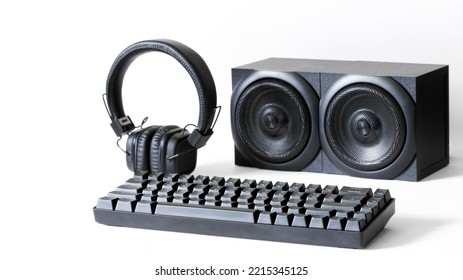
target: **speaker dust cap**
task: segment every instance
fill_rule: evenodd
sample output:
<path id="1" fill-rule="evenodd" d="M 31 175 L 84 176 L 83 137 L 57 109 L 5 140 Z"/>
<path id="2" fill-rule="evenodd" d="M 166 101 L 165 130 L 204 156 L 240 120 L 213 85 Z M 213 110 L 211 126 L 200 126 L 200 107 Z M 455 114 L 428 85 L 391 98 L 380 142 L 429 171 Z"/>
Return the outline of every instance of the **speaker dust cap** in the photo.
<path id="1" fill-rule="evenodd" d="M 407 93 L 391 78 L 381 77 L 344 76 L 333 84 L 322 97 L 320 113 L 322 117 L 320 121 L 321 141 L 325 153 L 335 166 L 347 174 L 357 176 L 389 179 L 395 177 L 409 165 L 415 154 L 413 134 L 414 104 Z"/>
<path id="2" fill-rule="evenodd" d="M 284 170 L 300 170 L 309 164 L 319 150 L 318 123 L 318 98 L 308 83 L 296 74 L 291 73 L 258 71 L 237 85 L 234 90 L 232 98 L 232 131 L 236 146 L 243 156 L 257 167 Z"/>

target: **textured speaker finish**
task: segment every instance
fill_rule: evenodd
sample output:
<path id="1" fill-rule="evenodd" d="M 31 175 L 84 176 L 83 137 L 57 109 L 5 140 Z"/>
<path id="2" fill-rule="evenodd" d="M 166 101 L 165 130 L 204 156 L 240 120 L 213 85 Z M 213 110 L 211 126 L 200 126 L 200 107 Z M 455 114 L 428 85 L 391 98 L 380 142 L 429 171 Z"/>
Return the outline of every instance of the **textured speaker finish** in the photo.
<path id="1" fill-rule="evenodd" d="M 251 165 L 266 168 L 282 170 L 288 170 L 301 169 L 307 166 L 317 154 L 319 150 L 318 119 L 318 97 L 306 80 L 299 76 L 291 73 L 257 72 L 251 73 L 244 79 L 235 84 L 232 102 L 232 123 L 233 135 L 237 148 Z"/>
<path id="2" fill-rule="evenodd" d="M 299 170 L 350 175 L 371 178 L 417 181 L 446 166 L 449 162 L 448 89 L 448 65 L 438 65 L 398 63 L 271 58 L 232 69 L 233 90 L 231 111 L 232 119 L 232 131 L 235 142 L 235 164 L 270 169 L 284 169 L 269 163 L 250 159 L 249 153 L 237 140 L 234 120 L 236 103 L 244 89 L 242 84 L 256 76 L 260 79 L 279 77 L 289 75 L 302 79 L 320 97 L 319 110 L 319 137 L 322 148 L 320 153 L 305 158 L 306 167 L 288 165 L 284 170 Z M 358 109 L 332 105 L 340 101 Z M 327 118 L 337 118 L 343 121 L 327 124 Z M 311 114 L 318 109 L 309 108 Z M 359 145 L 353 148 L 352 143 Z M 336 147 L 337 142 L 342 144 Z"/>
<path id="3" fill-rule="evenodd" d="M 391 179 L 395 177 L 404 171 L 411 162 L 415 154 L 414 119 L 415 106 L 410 96 L 399 84 L 389 77 L 380 77 L 349 75 L 342 75 L 323 93 L 320 104 L 320 134 L 323 150 L 327 158 L 334 164 L 336 168 L 347 174 L 362 177 Z M 362 125 L 369 126 L 370 132 L 367 137 L 362 137 L 357 130 Z M 330 111 L 343 116 L 332 126 L 330 119 Z M 338 106 L 335 110 L 330 109 L 333 103 L 343 102 L 347 98 L 345 102 L 351 106 Z M 335 135 L 345 135 L 352 132 L 352 137 L 340 137 Z M 349 127 L 354 124 L 355 128 Z"/>
<path id="4" fill-rule="evenodd" d="M 274 163 L 281 163 L 289 161 L 295 158 L 305 147 L 310 136 L 310 116 L 302 98 L 298 91 L 289 84 L 281 80 L 275 79 L 263 79 L 254 82 L 245 89 L 236 107 L 235 121 L 239 139 L 249 148 L 250 153 L 262 160 Z"/>

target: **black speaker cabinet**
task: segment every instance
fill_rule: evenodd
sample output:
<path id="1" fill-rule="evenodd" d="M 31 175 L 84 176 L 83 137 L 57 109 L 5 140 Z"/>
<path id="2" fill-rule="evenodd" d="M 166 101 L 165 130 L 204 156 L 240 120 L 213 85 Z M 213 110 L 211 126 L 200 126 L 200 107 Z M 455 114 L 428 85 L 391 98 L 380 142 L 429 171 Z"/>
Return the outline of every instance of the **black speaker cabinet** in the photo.
<path id="1" fill-rule="evenodd" d="M 233 93 L 231 99 L 231 113 L 232 133 L 235 145 L 235 163 L 239 165 L 278 170 L 321 172 L 372 178 L 417 181 L 447 165 L 449 161 L 449 130 L 448 65 L 436 65 L 351 61 L 338 61 L 271 58 L 232 69 Z"/>

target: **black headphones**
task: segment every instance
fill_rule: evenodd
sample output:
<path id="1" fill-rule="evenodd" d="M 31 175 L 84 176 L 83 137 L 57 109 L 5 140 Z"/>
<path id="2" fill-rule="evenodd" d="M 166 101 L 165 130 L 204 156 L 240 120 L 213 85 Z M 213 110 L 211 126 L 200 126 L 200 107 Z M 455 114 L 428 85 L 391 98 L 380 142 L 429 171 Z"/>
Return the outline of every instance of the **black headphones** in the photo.
<path id="1" fill-rule="evenodd" d="M 126 146 L 126 159 L 128 168 L 134 172 L 148 171 L 150 172 L 189 173 L 193 171 L 196 165 L 197 149 L 204 146 L 213 133 L 214 119 L 216 109 L 221 107 L 216 107 L 216 90 L 212 75 L 203 59 L 193 50 L 184 44 L 171 40 L 162 39 L 158 40 L 141 41 L 130 46 L 120 53 L 114 62 L 108 75 L 106 89 L 107 107 L 108 113 L 112 121 L 111 126 L 118 137 L 129 134 Z M 150 51 L 157 51 L 168 54 L 174 58 L 187 70 L 193 81 L 198 93 L 200 106 L 198 123 L 195 130 L 190 134 L 188 130 L 173 125 L 163 126 L 152 126 L 135 130 L 136 128 L 129 116 L 124 113 L 121 90 L 125 73 L 132 62 L 139 56 Z"/>

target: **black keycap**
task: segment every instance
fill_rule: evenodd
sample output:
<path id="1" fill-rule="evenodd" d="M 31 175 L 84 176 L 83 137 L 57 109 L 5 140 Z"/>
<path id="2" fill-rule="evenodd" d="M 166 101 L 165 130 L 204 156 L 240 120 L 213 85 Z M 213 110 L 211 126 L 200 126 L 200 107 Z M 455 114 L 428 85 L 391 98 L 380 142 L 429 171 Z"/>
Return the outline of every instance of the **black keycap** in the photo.
<path id="1" fill-rule="evenodd" d="M 160 181 L 150 181 L 147 186 L 147 188 L 154 188 L 161 189 L 164 184 L 164 182 Z"/>
<path id="2" fill-rule="evenodd" d="M 281 197 L 276 197 L 274 196 L 269 203 L 270 204 L 273 206 L 280 205 L 284 206 L 285 205 L 287 204 L 288 200 L 287 198 Z"/>
<path id="3" fill-rule="evenodd" d="M 260 212 L 257 223 L 262 224 L 267 224 L 272 225 L 274 224 L 277 213 L 273 212 Z"/>
<path id="4" fill-rule="evenodd" d="M 165 182 L 177 182 L 179 178 L 179 174 L 177 173 L 167 173 L 169 174 L 165 174 L 162 180 Z"/>
<path id="5" fill-rule="evenodd" d="M 152 186 L 145 188 L 142 192 L 143 195 L 153 195 L 158 194 L 156 193 L 160 190 L 159 188 L 154 186 Z"/>
<path id="6" fill-rule="evenodd" d="M 123 199 L 119 199 L 115 208 L 116 211 L 122 211 L 133 212 L 135 209 L 137 202 L 137 200 L 134 200 L 122 198 Z"/>
<path id="7" fill-rule="evenodd" d="M 262 199 L 271 198 L 272 198 L 275 191 L 271 189 L 261 188 L 263 189 L 259 189 L 255 188 L 258 190 L 256 194 L 255 193 L 256 198 Z"/>
<path id="8" fill-rule="evenodd" d="M 279 189 L 275 191 L 273 195 L 274 198 L 285 197 L 283 198 L 288 198 L 290 197 L 292 193 L 286 190 L 283 190 Z"/>
<path id="9" fill-rule="evenodd" d="M 261 189 L 272 189 L 273 185 L 274 184 L 270 181 L 266 180 L 261 180 L 256 186 L 256 188 Z"/>
<path id="10" fill-rule="evenodd" d="M 174 203 L 189 203 L 189 200 L 191 200 L 187 197 L 176 197 L 174 196 L 171 202 Z"/>
<path id="11" fill-rule="evenodd" d="M 321 193 L 322 190 L 321 185 L 317 184 L 309 184 L 307 187 L 306 185 L 305 192 L 310 193 Z"/>
<path id="12" fill-rule="evenodd" d="M 329 219 L 329 217 L 327 216 L 323 216 L 313 215 L 311 218 L 309 226 L 311 228 L 326 229 Z"/>
<path id="13" fill-rule="evenodd" d="M 241 188 L 255 188 L 256 186 L 256 180 L 250 179 L 246 179 L 244 180 L 243 180 L 241 184 L 240 183 Z"/>
<path id="14" fill-rule="evenodd" d="M 186 190 L 182 190 L 178 189 L 178 190 L 174 192 L 173 197 L 176 198 L 185 198 L 189 197 L 190 193 L 190 191 Z"/>
<path id="15" fill-rule="evenodd" d="M 341 203 L 331 202 L 327 202 L 321 204 L 320 208 L 325 209 L 331 209 L 340 210 L 353 211 L 355 212 L 359 210 L 361 206 L 359 205 L 354 205 Z"/>
<path id="16" fill-rule="evenodd" d="M 107 194 L 108 197 L 113 197 L 123 199 L 138 200 L 141 198 L 142 194 L 138 193 L 129 193 L 118 191 L 112 191 Z"/>
<path id="17" fill-rule="evenodd" d="M 160 191 L 171 190 L 172 190 L 176 191 L 178 187 L 179 183 L 177 182 L 165 182 L 162 186 Z"/>
<path id="18" fill-rule="evenodd" d="M 138 202 L 135 208 L 135 212 L 138 213 L 140 213 L 153 214 L 156 206 L 157 202 L 147 201 L 143 201 L 143 200 L 139 202 Z"/>
<path id="19" fill-rule="evenodd" d="M 195 205 L 203 205 L 205 204 L 205 200 L 200 198 L 191 198 L 191 196 L 188 202 L 188 204 Z"/>
<path id="20" fill-rule="evenodd" d="M 204 199 L 206 195 L 202 190 L 194 190 L 190 193 L 189 197 L 192 198 Z"/>
<path id="21" fill-rule="evenodd" d="M 373 213 L 372 214 L 374 218 L 380 211 L 378 207 L 376 206 L 371 207 L 369 206 L 364 206 L 360 208 L 360 211 Z"/>
<path id="22" fill-rule="evenodd" d="M 330 202 L 339 202 L 339 200 L 340 196 L 337 194 L 326 194 L 323 199 L 323 203 Z"/>
<path id="23" fill-rule="evenodd" d="M 367 201 L 366 206 L 373 207 L 377 206 L 379 209 L 379 210 L 383 209 L 386 205 L 385 201 L 383 197 L 372 197 Z"/>
<path id="24" fill-rule="evenodd" d="M 225 191 L 226 187 L 221 186 L 217 185 L 216 187 L 215 185 L 211 187 L 207 190 L 208 195 L 209 194 L 215 194 L 213 195 L 223 194 Z"/>
<path id="25" fill-rule="evenodd" d="M 151 181 L 162 181 L 164 176 L 165 175 L 161 172 L 155 172 L 151 174 L 150 174 L 148 178 Z"/>
<path id="26" fill-rule="evenodd" d="M 305 213 L 306 215 L 310 214 L 311 215 L 322 216 L 326 216 L 331 217 L 335 215 L 336 213 L 337 212 L 333 209 L 329 209 L 315 208 L 308 207 L 306 208 L 305 209 Z"/>
<path id="27" fill-rule="evenodd" d="M 209 201 L 214 200 L 214 201 L 217 200 L 221 200 L 222 194 L 218 193 L 208 193 L 204 198 Z"/>
<path id="28" fill-rule="evenodd" d="M 294 214 L 293 217 L 292 225 L 290 226 L 303 227 L 308 227 L 308 226 L 310 223 L 311 217 L 310 215 L 298 214 Z"/>
<path id="29" fill-rule="evenodd" d="M 359 188 L 353 187 L 343 186 L 340 191 L 340 195 L 344 196 L 349 195 L 355 195 L 371 197 L 373 195 L 372 190 L 371 188 Z"/>
<path id="30" fill-rule="evenodd" d="M 290 226 L 292 223 L 294 216 L 293 214 L 279 213 L 277 213 L 275 220 L 274 225 L 277 225 Z"/>
<path id="31" fill-rule="evenodd" d="M 210 200 L 206 199 L 204 202 L 204 205 L 209 206 L 220 206 L 222 203 L 222 201 L 218 200 Z"/>
<path id="32" fill-rule="evenodd" d="M 222 200 L 223 201 L 231 201 L 236 202 L 239 197 L 239 196 L 233 193 L 225 193 L 225 194 L 219 197 L 218 199 Z"/>
<path id="33" fill-rule="evenodd" d="M 366 226 L 366 224 L 365 220 L 357 218 L 352 218 L 348 220 L 345 229 L 347 231 L 355 231 L 359 232 L 363 230 Z"/>
<path id="34" fill-rule="evenodd" d="M 307 196 L 308 196 L 308 194 L 304 192 L 292 192 L 290 195 L 289 199 L 297 199 L 305 201 Z"/>
<path id="35" fill-rule="evenodd" d="M 142 187 L 146 187 L 149 182 L 149 180 L 141 180 L 133 178 L 129 178 L 124 184 L 125 185 L 129 185 Z"/>
<path id="36" fill-rule="evenodd" d="M 96 208 L 100 209 L 113 210 L 114 210 L 117 204 L 118 200 L 118 198 L 114 197 L 101 197 L 103 198 L 99 198 Z"/>
<path id="37" fill-rule="evenodd" d="M 227 179 L 227 180 L 224 185 L 227 187 L 236 187 L 240 185 L 241 184 L 241 180 L 238 178 L 231 178 Z"/>
<path id="38" fill-rule="evenodd" d="M 254 197 L 241 194 L 241 195 L 236 198 L 236 201 L 240 203 L 241 202 L 252 203 L 254 201 Z"/>
<path id="39" fill-rule="evenodd" d="M 388 204 L 391 199 L 391 195 L 388 189 L 378 189 L 374 192 L 373 196 L 376 197 L 383 197 L 385 201 L 386 204 Z"/>
<path id="40" fill-rule="evenodd" d="M 158 196 L 173 196 L 173 195 L 176 191 L 176 189 L 165 188 L 164 190 L 164 188 L 160 190 L 157 193 Z"/>
<path id="41" fill-rule="evenodd" d="M 198 176 L 197 175 L 193 182 L 195 184 L 201 185 L 205 185 L 209 184 L 210 178 L 209 180 L 209 176 L 201 175 Z"/>
<path id="42" fill-rule="evenodd" d="M 232 207 L 236 208 L 238 204 L 238 202 L 229 200 L 225 200 L 227 201 L 221 201 L 220 204 L 221 207 Z"/>
<path id="43" fill-rule="evenodd" d="M 287 191 L 289 188 L 289 186 L 287 182 L 278 181 L 273 185 L 273 189 L 281 190 L 283 191 Z"/>
<path id="44" fill-rule="evenodd" d="M 115 190 L 117 191 L 125 193 L 129 193 L 133 194 L 142 193 L 142 192 L 145 188 L 145 186 L 137 185 L 121 185 Z"/>
<path id="45" fill-rule="evenodd" d="M 141 201 L 147 201 L 151 202 L 152 201 L 156 201 L 157 199 L 157 195 L 144 194 L 141 198 L 140 202 Z"/>
<path id="46" fill-rule="evenodd" d="M 305 208 L 301 207 L 288 207 L 287 213 L 290 214 L 301 214 L 305 213 Z"/>
<path id="47" fill-rule="evenodd" d="M 359 195 L 347 195 L 343 197 L 341 201 L 343 204 L 347 204 L 356 205 L 361 204 L 361 205 L 365 204 L 368 199 L 368 197 Z"/>
<path id="48" fill-rule="evenodd" d="M 309 193 L 306 197 L 305 201 L 308 202 L 317 202 L 322 201 L 324 196 L 319 193 Z"/>
<path id="49" fill-rule="evenodd" d="M 347 219 L 344 217 L 340 217 L 334 216 L 336 217 L 332 217 L 329 219 L 327 229 L 338 230 L 344 230 L 347 222 Z"/>
<path id="50" fill-rule="evenodd" d="M 227 186 L 229 187 L 225 187 L 225 189 L 224 194 L 228 193 L 231 194 L 235 194 L 239 195 L 242 189 L 240 187 L 236 186 Z"/>
<path id="51" fill-rule="evenodd" d="M 323 188 L 322 193 L 325 194 L 335 194 L 339 193 L 339 190 L 337 186 L 335 185 L 327 185 Z"/>
<path id="52" fill-rule="evenodd" d="M 178 182 L 181 183 L 193 183 L 194 177 L 193 175 L 185 174 L 181 174 L 178 179 Z"/>
<path id="53" fill-rule="evenodd" d="M 259 215 L 259 211 L 248 209 L 240 209 L 223 207 L 219 207 L 199 206 L 187 204 L 165 203 L 158 203 L 155 210 L 155 215 L 161 215 L 176 216 L 193 218 L 208 219 L 230 221 L 236 222 L 251 223 L 256 223 Z"/>
<path id="54" fill-rule="evenodd" d="M 270 205 L 271 207 L 269 211 L 273 212 L 282 213 L 286 213 L 288 209 L 288 207 L 287 206 L 275 205 Z"/>
<path id="55" fill-rule="evenodd" d="M 225 182 L 225 181 L 224 177 L 222 177 L 214 176 L 213 178 L 209 180 L 209 185 L 214 186 L 223 186 Z"/>
<path id="56" fill-rule="evenodd" d="M 260 189 L 252 188 L 243 188 L 241 191 L 240 196 L 251 196 L 255 197 L 257 193 L 259 190 Z"/>
<path id="57" fill-rule="evenodd" d="M 254 209 L 255 206 L 254 203 L 242 202 L 237 202 L 235 206 L 234 207 L 242 209 Z"/>
<path id="58" fill-rule="evenodd" d="M 289 188 L 290 191 L 293 192 L 305 192 L 305 184 L 301 183 L 293 183 Z"/>
<path id="59" fill-rule="evenodd" d="M 254 201 L 254 209 L 262 211 L 270 211 L 271 209 L 271 205 L 267 204 L 259 203 L 255 203 Z"/>
<path id="60" fill-rule="evenodd" d="M 371 212 L 363 211 L 359 211 L 354 213 L 353 218 L 363 219 L 365 220 L 367 224 L 373 219 L 373 214 Z"/>
<path id="61" fill-rule="evenodd" d="M 177 188 L 177 191 L 189 191 L 191 192 L 195 186 L 194 184 L 190 183 L 180 183 Z"/>
<path id="62" fill-rule="evenodd" d="M 336 213 L 336 217 L 340 217 L 343 218 L 343 217 L 348 219 L 353 217 L 354 216 L 354 212 L 352 211 L 342 210 L 338 210 Z"/>
<path id="63" fill-rule="evenodd" d="M 306 201 L 305 203 L 304 201 L 303 207 L 306 208 L 320 208 L 320 205 L 323 204 L 319 201 Z"/>
<path id="64" fill-rule="evenodd" d="M 304 201 L 300 199 L 296 198 L 292 199 L 293 198 L 289 199 L 286 205 L 289 207 L 303 207 L 304 203 Z"/>
<path id="65" fill-rule="evenodd" d="M 173 198 L 173 196 L 159 196 L 158 194 L 156 201 L 159 202 L 172 202 Z"/>

